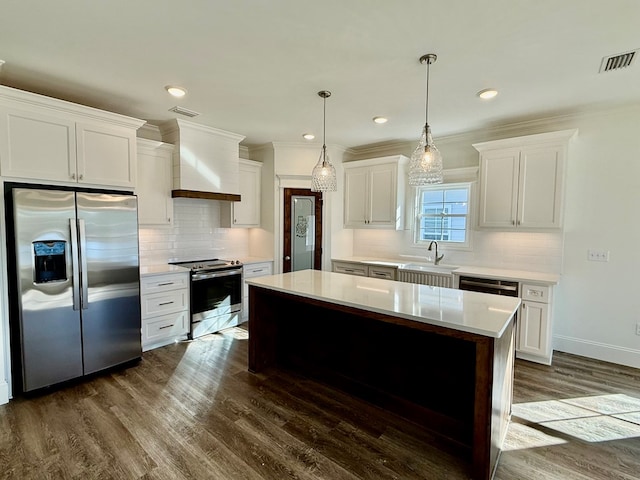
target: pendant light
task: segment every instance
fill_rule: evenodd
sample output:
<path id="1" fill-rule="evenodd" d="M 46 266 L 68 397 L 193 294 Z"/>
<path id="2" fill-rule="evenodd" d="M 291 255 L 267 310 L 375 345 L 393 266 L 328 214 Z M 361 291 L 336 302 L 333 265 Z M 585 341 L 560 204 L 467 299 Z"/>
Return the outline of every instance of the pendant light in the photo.
<path id="1" fill-rule="evenodd" d="M 323 100 L 323 144 L 319 159 L 312 172 L 311 187 L 311 191 L 317 192 L 336 191 L 337 189 L 337 177 L 335 167 L 332 165 L 326 152 L 326 145 L 325 141 L 326 131 L 326 100 L 332 93 L 328 91 L 321 91 L 317 93 Z"/>
<path id="2" fill-rule="evenodd" d="M 422 56 L 419 60 L 421 64 L 427 63 L 425 115 L 425 124 L 419 142 L 412 155 L 409 166 L 409 185 L 414 186 L 423 186 L 433 184 L 438 184 L 443 182 L 443 166 L 441 154 L 435 145 L 432 138 L 431 131 L 428 121 L 429 70 L 429 66 L 436 61 L 437 57 L 435 54 L 427 54 Z"/>

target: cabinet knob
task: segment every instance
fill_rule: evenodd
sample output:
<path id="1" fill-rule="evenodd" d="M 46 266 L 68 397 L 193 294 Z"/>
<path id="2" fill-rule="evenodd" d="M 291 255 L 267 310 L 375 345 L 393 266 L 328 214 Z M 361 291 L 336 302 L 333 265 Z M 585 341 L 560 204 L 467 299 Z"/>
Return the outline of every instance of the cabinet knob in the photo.
<path id="1" fill-rule="evenodd" d="M 72 173 L 70 176 L 70 178 L 75 180 L 76 177 L 75 173 Z"/>
<path id="2" fill-rule="evenodd" d="M 79 180 L 83 180 L 83 174 L 80 174 L 78 177 Z"/>

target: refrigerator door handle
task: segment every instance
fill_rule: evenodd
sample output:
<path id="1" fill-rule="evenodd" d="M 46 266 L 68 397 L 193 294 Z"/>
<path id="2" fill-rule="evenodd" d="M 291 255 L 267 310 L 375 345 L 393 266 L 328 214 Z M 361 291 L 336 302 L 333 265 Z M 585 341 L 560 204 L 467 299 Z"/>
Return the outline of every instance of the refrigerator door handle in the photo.
<path id="1" fill-rule="evenodd" d="M 81 304 L 83 311 L 89 307 L 88 294 L 88 279 L 86 247 L 85 223 L 84 219 L 77 219 L 78 225 L 80 248 L 81 271 L 80 272 L 81 280 L 82 302 Z"/>
<path id="2" fill-rule="evenodd" d="M 75 218 L 70 218 L 69 221 L 71 246 L 72 276 L 73 310 L 80 310 L 80 275 L 78 261 L 78 257 L 79 253 L 78 248 L 78 240 L 76 220 Z"/>

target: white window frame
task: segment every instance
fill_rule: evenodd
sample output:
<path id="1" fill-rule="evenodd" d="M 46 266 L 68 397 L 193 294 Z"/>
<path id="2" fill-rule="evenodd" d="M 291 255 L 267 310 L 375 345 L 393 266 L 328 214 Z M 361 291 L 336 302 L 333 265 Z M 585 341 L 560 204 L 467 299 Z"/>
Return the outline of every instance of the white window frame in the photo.
<path id="1" fill-rule="evenodd" d="M 417 247 L 426 247 L 430 244 L 431 240 L 423 240 L 419 238 L 420 229 L 420 225 L 422 217 L 421 210 L 421 199 L 422 193 L 426 190 L 440 190 L 467 189 L 467 211 L 465 216 L 466 220 L 465 237 L 465 242 L 455 242 L 443 240 L 436 240 L 438 244 L 450 249 L 471 250 L 471 237 L 473 217 L 472 212 L 472 200 L 474 192 L 473 187 L 473 182 L 459 182 L 457 183 L 448 183 L 415 188 L 415 198 L 414 211 L 415 215 L 414 224 L 414 245 Z"/>

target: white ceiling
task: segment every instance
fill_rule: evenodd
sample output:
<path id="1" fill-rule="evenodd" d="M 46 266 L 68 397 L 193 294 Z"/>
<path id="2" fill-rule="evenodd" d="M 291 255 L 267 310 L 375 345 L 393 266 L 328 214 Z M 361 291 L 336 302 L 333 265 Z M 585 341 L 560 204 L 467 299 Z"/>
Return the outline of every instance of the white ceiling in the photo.
<path id="1" fill-rule="evenodd" d="M 202 113 L 191 121 L 246 135 L 245 146 L 273 142 L 301 142 L 303 132 L 313 132 L 322 139 L 322 100 L 316 93 L 326 88 L 334 94 L 327 100 L 327 143 L 350 147 L 394 140 L 417 139 L 424 121 L 425 80 L 426 68 L 417 61 L 424 53 L 437 53 L 438 61 L 431 66 L 429 122 L 436 137 L 493 125 L 622 104 L 640 103 L 640 58 L 624 70 L 598 74 L 602 57 L 640 49 L 640 0 L 625 0 L 216 0 L 165 1 L 161 0 L 0 0 L 0 58 L 6 62 L 0 71 L 0 83 L 140 118 L 156 124 L 176 116 L 167 109 L 177 105 Z M 163 88 L 170 83 L 187 87 L 188 95 L 179 101 L 169 96 Z M 495 87 L 501 92 L 492 102 L 481 101 L 474 94 L 487 87 Z M 386 125 L 376 125 L 370 120 L 378 114 L 390 118 Z"/>

